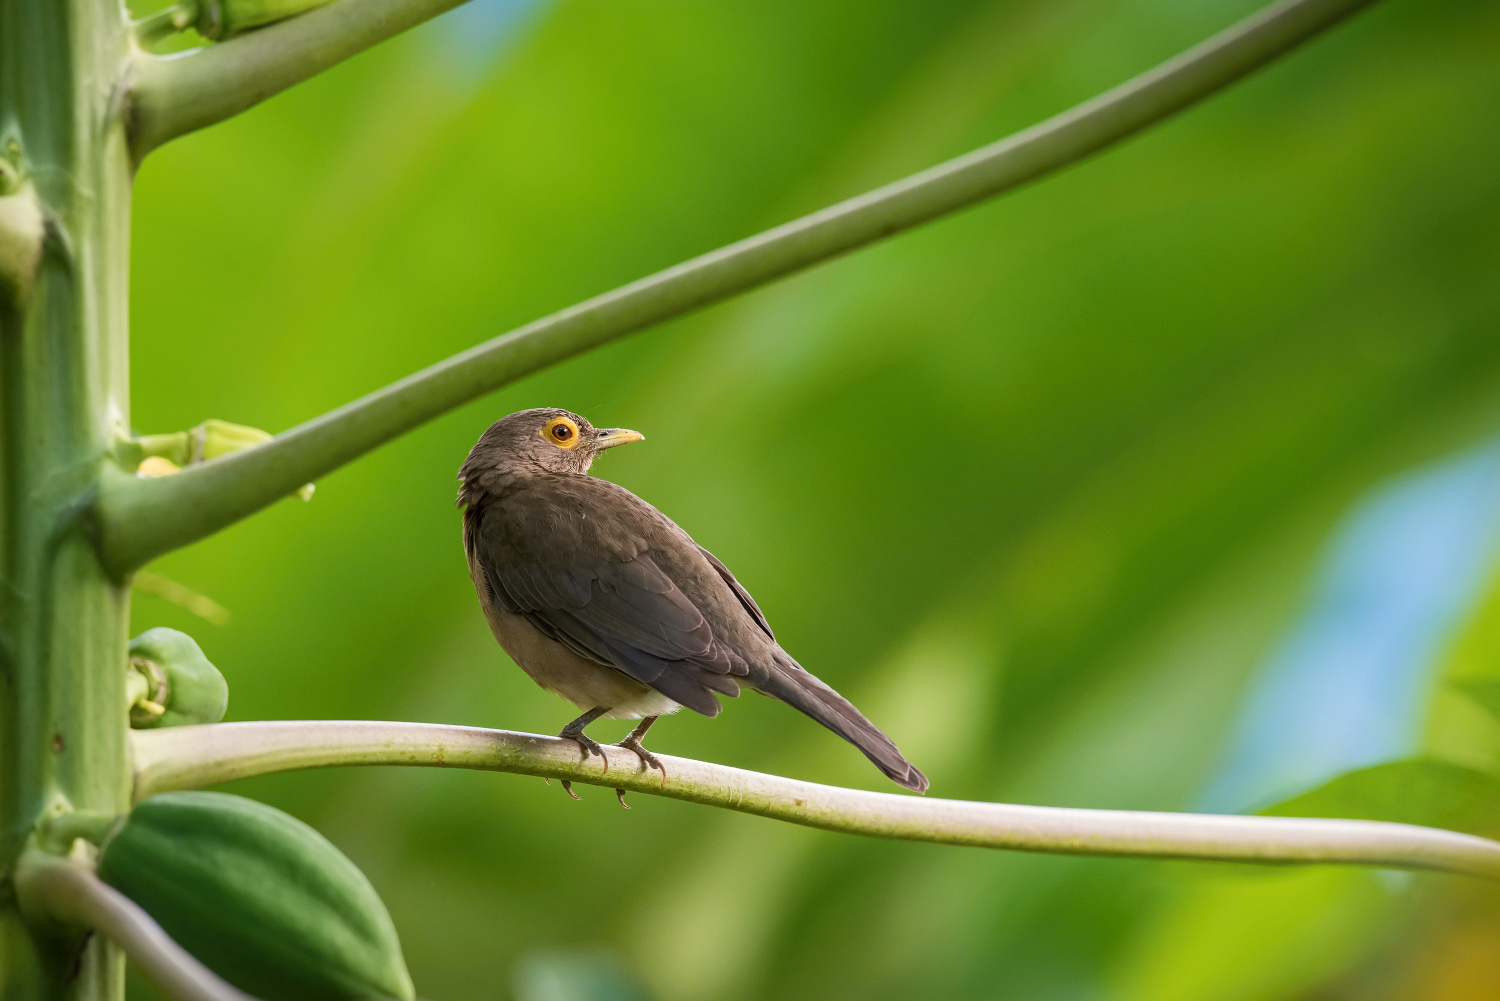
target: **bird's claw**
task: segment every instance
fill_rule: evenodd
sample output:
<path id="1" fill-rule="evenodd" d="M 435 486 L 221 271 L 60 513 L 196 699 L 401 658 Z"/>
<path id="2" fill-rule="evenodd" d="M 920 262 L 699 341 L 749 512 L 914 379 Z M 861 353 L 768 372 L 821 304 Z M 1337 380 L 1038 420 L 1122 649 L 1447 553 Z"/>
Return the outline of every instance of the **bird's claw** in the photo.
<path id="1" fill-rule="evenodd" d="M 576 742 L 580 747 L 586 760 L 591 755 L 596 755 L 600 757 L 603 764 L 603 771 L 607 774 L 609 767 L 609 760 L 602 746 L 596 741 L 582 733 L 569 733 L 565 731 L 558 736 Z"/>
<path id="2" fill-rule="evenodd" d="M 560 780 L 563 788 L 567 793 L 571 797 L 576 801 L 581 800 L 581 797 L 573 791 L 571 780 Z"/>
<path id="3" fill-rule="evenodd" d="M 625 799 L 625 790 L 621 788 L 616 788 L 615 791 L 617 795 L 617 798 L 621 807 L 627 810 L 631 808 Z"/>
<path id="4" fill-rule="evenodd" d="M 661 783 L 664 788 L 667 772 L 661 761 L 651 752 L 643 747 L 638 739 L 628 737 L 615 745 L 630 750 L 636 754 L 645 768 L 658 770 L 661 774 Z"/>

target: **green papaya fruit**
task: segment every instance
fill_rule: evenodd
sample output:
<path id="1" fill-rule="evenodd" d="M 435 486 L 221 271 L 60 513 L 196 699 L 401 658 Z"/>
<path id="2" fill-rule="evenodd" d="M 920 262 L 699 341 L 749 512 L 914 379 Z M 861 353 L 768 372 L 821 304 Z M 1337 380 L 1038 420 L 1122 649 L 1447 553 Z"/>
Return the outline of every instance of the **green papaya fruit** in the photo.
<path id="1" fill-rule="evenodd" d="M 176 630 L 162 627 L 149 630 L 129 643 L 129 666 L 134 676 L 132 680 L 131 726 L 137 729 L 219 722 L 226 712 L 228 697 L 227 682 L 191 637 Z"/>
<path id="2" fill-rule="evenodd" d="M 349 1001 L 375 999 L 413 1000 L 414 992 L 391 917 L 370 883 L 353 863 L 313 828 L 272 807 L 241 797 L 215 792 L 175 792 L 152 797 L 137 805 L 100 848 L 98 876 L 145 909 L 171 937 L 221 977 L 246 992 L 269 1001 Z"/>

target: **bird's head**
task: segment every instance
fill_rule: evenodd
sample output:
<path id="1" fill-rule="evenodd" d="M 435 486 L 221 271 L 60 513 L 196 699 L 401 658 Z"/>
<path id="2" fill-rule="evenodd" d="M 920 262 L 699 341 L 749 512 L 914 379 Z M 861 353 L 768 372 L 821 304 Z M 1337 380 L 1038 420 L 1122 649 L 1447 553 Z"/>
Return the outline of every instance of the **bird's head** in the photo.
<path id="1" fill-rule="evenodd" d="M 489 427 L 474 446 L 460 471 L 460 477 L 467 485 L 475 482 L 491 471 L 519 470 L 529 467 L 552 472 L 586 473 L 597 456 L 606 449 L 644 438 L 639 432 L 618 428 L 596 428 L 581 416 L 562 409 L 540 408 L 510 414 Z"/>

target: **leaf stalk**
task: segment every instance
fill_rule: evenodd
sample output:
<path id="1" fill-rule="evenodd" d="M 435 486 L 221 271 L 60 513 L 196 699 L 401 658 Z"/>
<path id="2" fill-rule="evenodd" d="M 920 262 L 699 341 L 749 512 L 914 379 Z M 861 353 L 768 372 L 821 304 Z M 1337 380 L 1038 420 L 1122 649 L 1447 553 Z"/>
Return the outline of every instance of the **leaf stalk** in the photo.
<path id="1" fill-rule="evenodd" d="M 659 755 L 667 769 L 665 780 L 628 749 L 606 746 L 607 768 L 568 740 L 508 731 L 423 723 L 364 721 L 270 721 L 203 725 L 131 733 L 137 800 L 164 791 L 204 786 L 272 772 L 344 765 L 403 765 L 491 770 L 560 779 L 714 806 L 815 828 L 880 838 L 1047 853 L 1269 863 L 1337 863 L 1434 870 L 1500 879 L 1500 842 L 1446 830 L 1377 821 L 1193 814 L 1044 807 L 929 798 L 828 786 L 688 759 Z"/>
<path id="2" fill-rule="evenodd" d="M 87 867 L 33 850 L 23 859 L 16 872 L 16 887 L 24 908 L 32 916 L 92 929 L 115 943 L 171 1001 L 256 1001 L 251 996 L 226 983 L 175 942 L 142 908 L 103 882 Z"/>
<path id="3" fill-rule="evenodd" d="M 303 485 L 431 419 L 524 376 L 625 335 L 722 300 L 951 213 L 1071 165 L 1146 129 L 1252 72 L 1369 4 L 1373 0 L 1281 0 L 1173 59 L 1104 94 L 1012 136 L 935 167 L 652 275 L 511 331 L 276 436 L 271 442 L 166 478 L 143 481 L 106 467 L 99 510 L 100 540 L 104 561 L 122 576 L 169 551 L 201 539 L 287 495 Z M 337 35 L 334 19 L 365 4 L 405 5 L 411 0 L 341 0 L 333 5 L 220 47 L 261 44 L 275 32 L 302 32 L 315 18 L 319 33 Z M 452 0 L 421 0 L 435 6 Z"/>
<path id="4" fill-rule="evenodd" d="M 138 165 L 150 151 L 179 136 L 218 123 L 369 48 L 461 4 L 465 0 L 342 0 L 221 43 L 163 57 L 136 51 L 128 74 L 127 127 L 132 157 Z M 147 40 L 165 30 L 164 23 L 143 24 Z"/>

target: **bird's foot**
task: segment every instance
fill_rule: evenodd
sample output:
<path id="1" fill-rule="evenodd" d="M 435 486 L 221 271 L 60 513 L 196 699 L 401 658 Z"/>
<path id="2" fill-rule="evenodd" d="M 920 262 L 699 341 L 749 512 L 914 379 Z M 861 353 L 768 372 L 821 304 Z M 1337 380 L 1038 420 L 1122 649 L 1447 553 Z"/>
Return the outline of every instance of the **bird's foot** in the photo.
<path id="1" fill-rule="evenodd" d="M 571 740 L 580 745 L 585 761 L 591 755 L 596 755 L 600 757 L 603 764 L 603 770 L 607 774 L 609 766 L 609 760 L 602 746 L 596 741 L 581 732 L 569 732 L 565 729 L 558 737 Z"/>
<path id="2" fill-rule="evenodd" d="M 661 784 L 665 785 L 667 774 L 665 767 L 659 759 L 651 752 L 643 747 L 639 739 L 632 734 L 620 742 L 616 746 L 630 750 L 636 754 L 645 768 L 658 770 L 661 774 Z"/>
<path id="3" fill-rule="evenodd" d="M 559 738 L 571 740 L 578 744 L 583 754 L 583 760 L 587 761 L 590 755 L 597 755 L 603 763 L 603 771 L 607 774 L 609 767 L 609 760 L 602 746 L 583 732 L 585 727 L 609 711 L 607 707 L 595 707 L 570 723 L 558 734 Z M 564 790 L 575 800 L 582 799 L 573 791 L 571 780 L 560 780 Z"/>
<path id="4" fill-rule="evenodd" d="M 665 767 L 657 757 L 643 747 L 642 742 L 645 735 L 659 717 L 649 716 L 642 719 L 641 723 L 628 734 L 617 746 L 631 750 L 638 756 L 645 768 L 658 770 L 661 774 L 661 783 L 664 788 L 667 775 Z"/>

